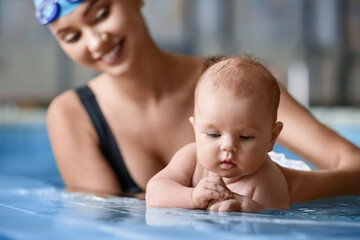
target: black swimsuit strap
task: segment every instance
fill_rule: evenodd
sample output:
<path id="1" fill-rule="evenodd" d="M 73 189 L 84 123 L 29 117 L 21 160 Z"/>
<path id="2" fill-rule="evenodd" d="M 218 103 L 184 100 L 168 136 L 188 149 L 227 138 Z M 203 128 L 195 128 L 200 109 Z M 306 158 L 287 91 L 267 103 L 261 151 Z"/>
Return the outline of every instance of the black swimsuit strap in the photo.
<path id="1" fill-rule="evenodd" d="M 98 104 L 94 94 L 88 86 L 82 86 L 84 87 L 77 88 L 76 91 L 79 96 L 82 103 L 88 114 L 99 137 L 100 147 L 103 154 L 108 161 L 112 168 L 115 172 L 119 180 L 122 187 L 123 191 L 130 193 L 138 193 L 142 191 L 133 180 L 128 171 L 124 162 L 118 146 L 107 122 Z"/>

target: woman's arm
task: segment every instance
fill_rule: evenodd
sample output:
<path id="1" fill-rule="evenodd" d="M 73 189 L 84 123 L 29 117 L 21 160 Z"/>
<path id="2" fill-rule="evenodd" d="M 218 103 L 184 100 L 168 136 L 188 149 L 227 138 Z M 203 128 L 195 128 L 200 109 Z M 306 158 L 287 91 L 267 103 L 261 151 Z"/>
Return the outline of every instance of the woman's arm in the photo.
<path id="1" fill-rule="evenodd" d="M 284 123 L 284 127 L 278 139 L 280 144 L 320 168 L 321 170 L 307 172 L 281 168 L 287 180 L 290 194 L 290 201 L 295 202 L 304 201 L 338 195 L 360 194 L 360 149 L 314 118 L 311 113 L 294 100 L 285 89 L 281 86 L 281 97 L 279 109 L 279 120 Z"/>
<path id="2" fill-rule="evenodd" d="M 105 194 L 118 195 L 123 192 L 113 171 L 101 153 L 98 143 L 98 138 L 90 120 L 79 99 L 76 93 L 72 90 L 64 93 L 53 100 L 48 109 L 47 118 L 47 123 L 48 131 L 56 161 L 62 177 L 67 187 L 67 191 L 73 191 L 90 192 L 93 194 Z"/>

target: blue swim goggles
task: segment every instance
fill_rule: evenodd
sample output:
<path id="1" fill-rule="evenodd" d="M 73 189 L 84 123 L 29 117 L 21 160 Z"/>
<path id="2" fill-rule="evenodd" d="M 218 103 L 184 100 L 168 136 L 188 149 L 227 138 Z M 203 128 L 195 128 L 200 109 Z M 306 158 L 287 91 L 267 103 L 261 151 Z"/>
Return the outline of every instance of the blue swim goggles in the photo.
<path id="1" fill-rule="evenodd" d="M 41 24 L 46 25 L 52 22 L 57 18 L 61 16 L 65 15 L 73 11 L 83 0 L 45 0 L 41 2 L 36 6 L 36 16 L 38 20 Z M 35 1 L 35 3 L 40 1 Z"/>

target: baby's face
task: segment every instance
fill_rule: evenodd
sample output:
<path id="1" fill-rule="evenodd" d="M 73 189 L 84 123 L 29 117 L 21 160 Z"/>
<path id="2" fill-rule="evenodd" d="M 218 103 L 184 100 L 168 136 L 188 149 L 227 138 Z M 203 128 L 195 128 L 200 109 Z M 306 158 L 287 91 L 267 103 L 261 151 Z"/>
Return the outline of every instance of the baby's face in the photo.
<path id="1" fill-rule="evenodd" d="M 192 121 L 196 136 L 197 156 L 198 160 L 203 167 L 222 176 L 228 178 L 248 175 L 253 173 L 260 169 L 265 159 L 267 152 L 271 151 L 277 136 L 276 132 L 268 106 L 263 100 L 255 97 L 238 97 L 225 92 L 219 93 L 208 93 L 204 91 L 198 95 L 195 116 Z"/>

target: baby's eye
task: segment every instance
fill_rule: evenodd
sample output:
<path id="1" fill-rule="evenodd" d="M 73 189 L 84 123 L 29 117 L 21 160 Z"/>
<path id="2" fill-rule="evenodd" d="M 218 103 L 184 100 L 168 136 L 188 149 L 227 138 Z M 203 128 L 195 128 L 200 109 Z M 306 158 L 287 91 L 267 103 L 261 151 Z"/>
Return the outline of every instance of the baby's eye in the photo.
<path id="1" fill-rule="evenodd" d="M 106 6 L 101 8 L 97 11 L 96 16 L 96 22 L 98 22 L 102 20 L 107 18 L 110 12 L 110 7 L 108 6 Z"/>
<path id="2" fill-rule="evenodd" d="M 241 135 L 238 137 L 243 140 L 251 140 L 255 138 L 253 136 Z"/>
<path id="3" fill-rule="evenodd" d="M 216 133 L 206 133 L 207 136 L 213 138 L 217 138 L 221 136 L 220 134 Z"/>
<path id="4" fill-rule="evenodd" d="M 77 32 L 69 32 L 71 33 L 67 33 L 63 38 L 65 42 L 71 43 L 75 42 L 80 38 L 81 34 Z"/>

